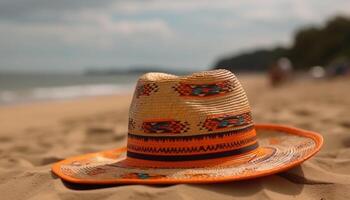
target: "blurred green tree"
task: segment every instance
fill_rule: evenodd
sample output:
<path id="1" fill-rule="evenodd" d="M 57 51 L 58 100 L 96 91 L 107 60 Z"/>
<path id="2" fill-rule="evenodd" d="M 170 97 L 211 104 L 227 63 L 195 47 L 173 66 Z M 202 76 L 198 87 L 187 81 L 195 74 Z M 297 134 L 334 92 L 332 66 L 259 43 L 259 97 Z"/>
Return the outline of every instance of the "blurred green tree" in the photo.
<path id="1" fill-rule="evenodd" d="M 320 28 L 314 27 L 306 28 L 302 29 L 296 33 L 293 45 L 289 52 L 290 57 L 296 67 L 301 69 L 316 65 L 327 65 L 340 57 L 350 58 L 350 19 L 343 17 L 337 17 L 327 22 L 326 27 Z"/>
<path id="2" fill-rule="evenodd" d="M 323 27 L 318 27 L 312 26 L 303 28 L 296 32 L 292 46 L 289 48 L 278 47 L 273 49 L 260 49 L 255 51 L 233 56 L 226 57 L 221 59 L 215 63 L 215 68 L 225 68 L 233 71 L 260 71 L 267 70 L 268 66 L 277 59 L 284 56 L 290 58 L 296 69 L 308 69 L 313 66 L 318 65 L 325 66 L 330 64 L 336 60 L 342 59 L 343 60 L 350 60 L 350 18 L 342 16 L 337 16 L 328 21 Z"/>

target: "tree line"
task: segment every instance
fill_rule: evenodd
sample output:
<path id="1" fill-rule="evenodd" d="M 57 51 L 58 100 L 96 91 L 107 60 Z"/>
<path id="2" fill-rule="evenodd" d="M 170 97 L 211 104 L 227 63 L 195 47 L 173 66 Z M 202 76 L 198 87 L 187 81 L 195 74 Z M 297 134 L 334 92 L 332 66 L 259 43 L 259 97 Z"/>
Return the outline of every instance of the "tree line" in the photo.
<path id="1" fill-rule="evenodd" d="M 319 65 L 320 66 L 328 66 L 335 62 L 350 60 L 350 17 L 338 16 L 328 20 L 324 26 L 312 26 L 303 28 L 297 31 L 294 37 L 291 47 L 278 47 L 271 49 L 258 49 L 254 51 L 228 57 L 220 59 L 215 63 L 214 68 L 225 68 L 234 71 L 263 71 L 267 70 L 269 66 L 279 58 L 286 57 L 290 59 L 296 69 L 302 70 L 306 70 L 313 66 Z"/>

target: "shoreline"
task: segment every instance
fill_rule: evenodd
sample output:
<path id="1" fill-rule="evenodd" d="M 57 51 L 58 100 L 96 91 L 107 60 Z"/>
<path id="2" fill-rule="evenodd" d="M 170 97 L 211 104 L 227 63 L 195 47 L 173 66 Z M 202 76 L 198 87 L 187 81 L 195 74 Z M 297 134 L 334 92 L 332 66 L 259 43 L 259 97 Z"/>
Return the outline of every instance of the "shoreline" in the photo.
<path id="1" fill-rule="evenodd" d="M 25 129 L 36 128 L 42 126 L 58 125 L 62 120 L 83 116 L 93 115 L 111 110 L 118 109 L 118 105 L 130 106 L 128 105 L 131 100 L 132 94 L 128 93 L 129 94 L 106 95 L 90 97 L 81 97 L 73 99 L 59 100 L 55 101 L 29 102 L 24 104 L 4 105 L 0 105 L 0 136 L 5 132 L 11 132 L 24 131 Z M 98 108 L 94 107 L 98 104 Z"/>
<path id="2" fill-rule="evenodd" d="M 131 88 L 129 91 L 117 92 L 113 94 L 104 94 L 98 95 L 84 96 L 80 96 L 69 98 L 64 98 L 48 99 L 32 100 L 21 102 L 16 102 L 10 103 L 0 104 L 0 109 L 6 107 L 28 106 L 39 104 L 57 103 L 62 102 L 80 101 L 81 100 L 98 98 L 102 97 L 106 97 L 125 96 L 129 96 L 133 94 L 133 92 Z"/>

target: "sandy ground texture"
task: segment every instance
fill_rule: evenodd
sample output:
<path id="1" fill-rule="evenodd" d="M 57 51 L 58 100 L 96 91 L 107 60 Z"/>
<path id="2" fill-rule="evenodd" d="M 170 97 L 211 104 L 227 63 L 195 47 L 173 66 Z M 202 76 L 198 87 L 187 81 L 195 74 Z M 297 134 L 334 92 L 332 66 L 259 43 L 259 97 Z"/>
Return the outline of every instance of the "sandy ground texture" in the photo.
<path id="1" fill-rule="evenodd" d="M 53 163 L 70 156 L 123 146 L 126 140 L 128 107 L 131 99 L 130 95 L 124 96 L 99 97 L 61 102 L 35 103 L 36 104 L 0 107 L 0 199 L 6 200 L 23 199 L 87 199 L 149 199 L 153 200 L 160 199 L 211 199 L 215 200 L 236 199 L 311 199 L 315 200 L 342 199 L 350 199 L 350 79 L 340 79 L 325 81 L 317 81 L 305 80 L 274 89 L 269 88 L 263 76 L 244 75 L 239 77 L 248 95 L 253 111 L 255 122 L 268 122 L 288 124 L 323 133 L 325 144 L 322 150 L 317 155 L 300 166 L 282 173 L 257 179 L 228 183 L 201 185 L 188 185 L 184 184 L 167 186 L 155 186 L 129 185 L 109 187 L 91 187 L 67 184 L 51 173 L 50 168 Z"/>

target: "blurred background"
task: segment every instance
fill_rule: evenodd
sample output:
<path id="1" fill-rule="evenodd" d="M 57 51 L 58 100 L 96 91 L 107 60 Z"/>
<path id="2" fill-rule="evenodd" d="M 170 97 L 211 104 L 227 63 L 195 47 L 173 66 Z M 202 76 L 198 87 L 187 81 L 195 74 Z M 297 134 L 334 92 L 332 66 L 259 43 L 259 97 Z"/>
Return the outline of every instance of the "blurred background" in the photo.
<path id="1" fill-rule="evenodd" d="M 350 199 L 350 77 L 349 73 L 350 45 L 350 0 L 219 0 L 172 0 L 0 0 L 0 199 L 117 199 L 197 199 L 205 196 L 205 199 L 234 199 L 238 198 L 273 199 Z M 215 185 L 184 185 L 153 188 L 128 186 L 89 190 L 82 186 L 78 191 L 50 173 L 51 164 L 69 157 L 125 146 L 128 132 L 128 110 L 137 78 L 145 72 L 156 71 L 178 74 L 186 74 L 209 69 L 225 68 L 235 73 L 246 91 L 255 123 L 270 123 L 283 124 L 317 132 L 323 135 L 325 144 L 317 155 L 300 166 L 277 175 L 250 181 Z"/>
<path id="2" fill-rule="evenodd" d="M 67 99 L 85 96 L 108 95 L 130 91 L 139 75 L 149 71 L 159 71 L 178 74 L 186 74 L 194 71 L 225 68 L 237 73 L 255 73 L 266 74 L 272 86 L 278 86 L 297 77 L 312 77 L 316 79 L 349 75 L 350 42 L 350 1 L 346 0 L 320 1 L 284 0 L 259 1 L 255 0 L 233 1 L 226 0 L 214 2 L 209 0 L 197 1 L 190 0 L 168 1 L 152 0 L 148 1 L 90 0 L 81 1 L 63 0 L 58 1 L 48 0 L 0 0 L 0 105 L 23 103 L 41 100 Z"/>

